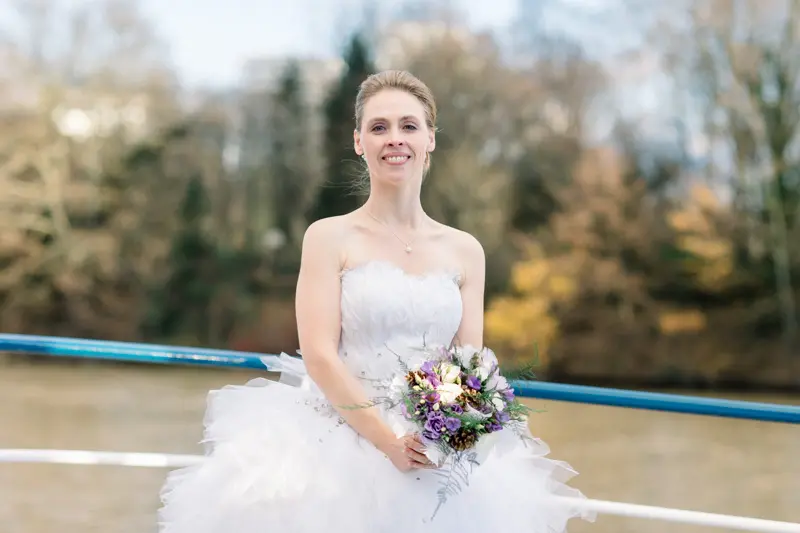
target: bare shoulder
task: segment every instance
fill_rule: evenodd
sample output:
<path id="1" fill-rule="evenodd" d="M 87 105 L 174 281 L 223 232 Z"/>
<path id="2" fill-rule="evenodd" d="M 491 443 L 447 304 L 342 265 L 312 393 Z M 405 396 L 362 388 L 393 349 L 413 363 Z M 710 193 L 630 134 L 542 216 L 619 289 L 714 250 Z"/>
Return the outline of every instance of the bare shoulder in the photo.
<path id="1" fill-rule="evenodd" d="M 459 230 L 456 230 L 458 241 L 459 250 L 463 253 L 464 258 L 468 261 L 473 262 L 478 262 L 483 263 L 485 260 L 485 252 L 483 247 L 479 240 L 473 235 L 467 232 Z"/>
<path id="2" fill-rule="evenodd" d="M 337 236 L 344 228 L 346 215 L 323 218 L 315 221 L 310 224 L 305 231 L 304 242 L 308 242 L 313 243 L 322 240 Z"/>
<path id="3" fill-rule="evenodd" d="M 484 248 L 475 236 L 468 232 L 447 225 L 441 224 L 440 227 L 447 243 L 460 257 L 467 261 L 483 260 L 485 256 Z"/>
<path id="4" fill-rule="evenodd" d="M 442 230 L 449 247 L 458 257 L 467 278 L 478 279 L 481 283 L 485 275 L 485 252 L 484 248 L 478 239 L 470 233 L 450 226 L 442 225 Z"/>
<path id="5" fill-rule="evenodd" d="M 341 261 L 345 240 L 351 231 L 352 223 L 349 215 L 341 215 L 320 219 L 310 224 L 305 232 L 303 240 L 303 252 L 304 262 L 324 259 Z"/>

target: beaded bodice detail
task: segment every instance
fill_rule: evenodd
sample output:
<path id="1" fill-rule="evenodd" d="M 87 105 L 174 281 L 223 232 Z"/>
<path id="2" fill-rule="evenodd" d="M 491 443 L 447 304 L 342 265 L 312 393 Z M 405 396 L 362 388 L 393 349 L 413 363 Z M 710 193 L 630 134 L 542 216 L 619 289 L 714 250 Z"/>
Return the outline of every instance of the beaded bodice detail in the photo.
<path id="1" fill-rule="evenodd" d="M 406 360 L 421 346 L 449 345 L 455 337 L 462 319 L 462 303 L 460 289 L 460 276 L 457 272 L 439 271 L 418 275 L 410 274 L 390 262 L 374 260 L 341 272 L 341 333 L 339 353 L 352 373 L 360 378 L 380 380 L 392 377 L 402 368 L 399 360 Z"/>

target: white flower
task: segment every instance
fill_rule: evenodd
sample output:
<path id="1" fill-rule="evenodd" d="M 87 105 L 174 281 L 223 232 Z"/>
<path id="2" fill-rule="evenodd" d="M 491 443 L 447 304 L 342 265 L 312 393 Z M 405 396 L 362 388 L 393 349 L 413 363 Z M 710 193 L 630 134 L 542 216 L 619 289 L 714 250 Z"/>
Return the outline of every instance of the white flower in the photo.
<path id="1" fill-rule="evenodd" d="M 441 369 L 441 375 L 443 383 L 455 383 L 460 375 L 461 370 L 460 367 L 451 364 L 443 363 Z"/>
<path id="2" fill-rule="evenodd" d="M 431 382 L 427 378 L 423 378 L 421 377 L 417 374 L 414 378 L 415 382 L 423 389 L 427 390 L 431 390 L 432 388 Z"/>
<path id="3" fill-rule="evenodd" d="M 476 374 L 482 381 L 488 378 L 489 375 L 498 364 L 497 358 L 492 350 L 486 348 L 481 351 L 479 360 L 479 364 L 476 370 Z"/>
<path id="4" fill-rule="evenodd" d="M 499 390 L 504 390 L 510 388 L 507 379 L 503 376 L 498 373 L 500 372 L 496 372 L 487 383 L 487 387 L 490 389 Z"/>
<path id="5" fill-rule="evenodd" d="M 489 376 L 492 371 L 492 365 L 487 365 L 482 362 L 476 367 L 475 372 L 476 376 L 482 381 L 486 380 Z"/>
<path id="6" fill-rule="evenodd" d="M 492 403 L 496 410 L 500 411 L 504 410 L 506 404 L 502 397 L 499 393 L 495 393 L 492 397 Z"/>
<path id="7" fill-rule="evenodd" d="M 492 350 L 488 348 L 484 348 L 481 352 L 481 364 L 486 365 L 490 367 L 498 364 L 498 360 L 495 354 Z"/>
<path id="8" fill-rule="evenodd" d="M 438 387 L 436 388 L 436 392 L 439 394 L 440 400 L 443 403 L 449 404 L 454 402 L 463 392 L 462 387 L 453 383 L 443 383 Z"/>
<path id="9" fill-rule="evenodd" d="M 474 356 L 479 353 L 479 350 L 470 345 L 466 345 L 457 349 L 457 358 L 460 364 L 468 369 L 471 365 L 471 361 Z"/>

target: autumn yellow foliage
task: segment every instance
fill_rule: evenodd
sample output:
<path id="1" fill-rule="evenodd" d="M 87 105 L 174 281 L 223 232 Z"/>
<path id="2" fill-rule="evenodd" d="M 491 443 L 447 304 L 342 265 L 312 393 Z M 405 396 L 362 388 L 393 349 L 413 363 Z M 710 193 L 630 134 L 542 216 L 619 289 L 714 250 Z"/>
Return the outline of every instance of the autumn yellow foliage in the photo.
<path id="1" fill-rule="evenodd" d="M 685 272 L 693 276 L 700 285 L 708 289 L 718 289 L 729 279 L 734 269 L 734 252 L 732 240 L 725 236 L 718 226 L 724 217 L 724 211 L 713 191 L 707 186 L 698 184 L 693 187 L 686 202 L 682 207 L 671 212 L 668 217 L 669 225 L 676 234 L 675 245 L 690 257 L 683 261 L 682 266 Z"/>
<path id="2" fill-rule="evenodd" d="M 546 257 L 534 247 L 527 259 L 516 264 L 511 273 L 511 290 L 509 294 L 496 298 L 486 312 L 485 327 L 488 344 L 498 350 L 500 357 L 505 356 L 505 363 L 515 367 L 534 363 L 540 368 L 546 367 L 548 362 L 548 351 L 558 337 L 559 324 L 553 310 L 555 304 L 569 301 L 578 291 L 577 279 L 556 259 Z"/>

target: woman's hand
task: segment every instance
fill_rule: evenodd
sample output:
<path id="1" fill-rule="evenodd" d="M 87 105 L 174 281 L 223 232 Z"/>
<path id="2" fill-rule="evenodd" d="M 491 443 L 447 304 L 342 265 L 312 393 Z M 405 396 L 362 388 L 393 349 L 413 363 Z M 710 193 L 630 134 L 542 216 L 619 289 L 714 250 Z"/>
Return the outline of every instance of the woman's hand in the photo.
<path id="1" fill-rule="evenodd" d="M 394 439 L 383 451 L 391 461 L 396 468 L 402 472 L 409 472 L 416 469 L 425 469 L 436 468 L 436 465 L 432 462 L 424 455 L 425 447 L 419 438 L 416 434 Z"/>

